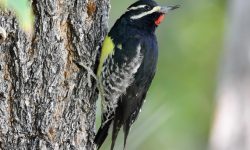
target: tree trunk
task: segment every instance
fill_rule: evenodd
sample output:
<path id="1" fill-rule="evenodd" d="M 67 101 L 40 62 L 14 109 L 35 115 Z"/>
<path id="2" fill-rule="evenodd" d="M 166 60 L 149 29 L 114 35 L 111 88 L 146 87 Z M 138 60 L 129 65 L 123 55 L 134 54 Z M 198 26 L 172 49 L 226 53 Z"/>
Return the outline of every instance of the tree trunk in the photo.
<path id="1" fill-rule="evenodd" d="M 220 78 L 218 88 L 216 117 L 215 119 L 214 126 L 211 138 L 211 150 L 250 150 L 250 40 L 250 29 L 249 31 L 250 23 L 250 16 L 249 18 L 250 10 L 250 1 L 242 0 L 231 0 L 230 3 L 229 15 L 230 20 L 229 25 L 229 33 L 228 37 L 226 41 L 225 52 L 225 56 L 221 67 Z"/>
<path id="2" fill-rule="evenodd" d="M 98 50 L 107 31 L 107 22 L 109 6 L 109 0 L 42 0 L 33 0 L 32 5 L 35 17 L 34 34 L 28 35 L 21 30 L 13 14 L 8 11 L 0 11 L 0 26 L 6 31 L 7 35 L 6 39 L 0 44 L 0 149 L 86 149 L 88 150 L 95 149 L 93 144 L 95 121 L 95 103 L 98 95 L 95 81 L 92 77 L 93 84 L 88 84 L 88 72 L 74 62 L 80 62 L 94 70 L 98 67 L 96 61 Z"/>

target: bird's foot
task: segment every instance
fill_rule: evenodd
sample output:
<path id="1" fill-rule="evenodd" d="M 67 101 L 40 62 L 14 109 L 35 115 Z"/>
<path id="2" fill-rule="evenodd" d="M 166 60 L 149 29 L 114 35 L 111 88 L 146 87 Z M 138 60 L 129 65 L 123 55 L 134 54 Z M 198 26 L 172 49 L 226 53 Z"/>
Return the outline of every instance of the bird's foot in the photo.
<path id="1" fill-rule="evenodd" d="M 82 62 L 78 62 L 74 60 L 74 63 L 83 68 L 87 71 L 87 75 L 88 85 L 90 87 L 92 87 L 91 77 L 92 77 L 97 81 L 98 81 L 97 77 L 94 72 L 90 67 L 86 65 Z"/>

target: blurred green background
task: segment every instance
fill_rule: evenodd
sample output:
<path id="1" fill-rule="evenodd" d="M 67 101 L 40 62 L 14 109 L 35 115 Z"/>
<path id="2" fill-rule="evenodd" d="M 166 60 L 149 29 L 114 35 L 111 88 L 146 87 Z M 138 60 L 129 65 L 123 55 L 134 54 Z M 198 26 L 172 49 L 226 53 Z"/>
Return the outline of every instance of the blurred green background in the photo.
<path id="1" fill-rule="evenodd" d="M 0 0 L 0 9 L 3 9 L 8 8 L 14 10 L 16 12 L 17 18 L 21 27 L 22 27 L 24 31 L 28 32 L 32 32 L 33 28 L 33 21 L 34 21 L 32 9 L 29 4 L 29 1 L 27 0 Z"/>
<path id="2" fill-rule="evenodd" d="M 186 1 L 176 0 L 158 0 L 158 4 L 180 4 L 182 7 L 174 11 L 167 15 L 164 22 L 158 28 L 157 33 L 159 48 L 159 52 L 158 69 L 155 78 L 146 98 L 146 102 L 138 119 L 134 124 L 128 139 L 127 150 L 153 150 L 157 149 L 162 150 L 203 150 L 207 149 L 209 135 L 209 131 L 211 127 L 211 122 L 213 118 L 214 100 L 217 71 L 221 51 L 223 47 L 224 24 L 226 8 L 226 0 L 190 0 Z M 109 26 L 111 28 L 115 21 L 126 9 L 135 0 L 111 0 L 111 6 Z M 116 149 L 122 149 L 123 141 L 122 131 L 116 145 Z M 102 149 L 108 150 L 111 144 L 109 140 Z"/>

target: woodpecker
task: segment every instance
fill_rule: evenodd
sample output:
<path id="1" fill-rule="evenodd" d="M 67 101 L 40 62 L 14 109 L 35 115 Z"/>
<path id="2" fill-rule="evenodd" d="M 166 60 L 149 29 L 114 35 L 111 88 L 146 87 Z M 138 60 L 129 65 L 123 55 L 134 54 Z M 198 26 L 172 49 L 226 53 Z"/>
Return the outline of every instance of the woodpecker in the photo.
<path id="1" fill-rule="evenodd" d="M 135 121 L 142 106 L 148 90 L 156 71 L 158 52 L 157 40 L 155 35 L 155 31 L 158 26 L 163 20 L 165 15 L 171 10 L 179 8 L 179 5 L 173 6 L 159 6 L 154 0 L 139 0 L 128 7 L 127 11 L 118 19 L 104 40 L 100 56 L 99 65 L 97 71 L 97 75 L 102 104 L 102 110 L 101 125 L 95 137 L 94 141 L 98 149 L 99 149 L 107 137 L 109 128 L 113 122 L 111 150 L 113 150 L 118 133 L 121 127 L 123 127 L 124 135 L 124 149 L 125 147 L 127 138 L 131 126 Z"/>

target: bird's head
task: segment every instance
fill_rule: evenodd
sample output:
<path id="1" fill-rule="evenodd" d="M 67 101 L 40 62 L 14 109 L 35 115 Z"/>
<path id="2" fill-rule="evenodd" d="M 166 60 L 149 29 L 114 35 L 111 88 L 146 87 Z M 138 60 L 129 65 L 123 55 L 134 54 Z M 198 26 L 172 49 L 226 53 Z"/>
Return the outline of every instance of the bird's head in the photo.
<path id="1" fill-rule="evenodd" d="M 163 21 L 164 17 L 169 11 L 179 8 L 179 5 L 171 6 L 162 6 L 158 5 L 155 1 L 151 0 L 140 0 L 136 2 L 129 6 L 125 14 L 124 15 L 131 23 L 131 24 L 144 28 L 154 28 L 156 27 Z"/>

